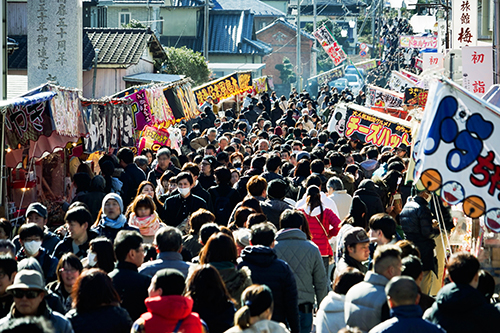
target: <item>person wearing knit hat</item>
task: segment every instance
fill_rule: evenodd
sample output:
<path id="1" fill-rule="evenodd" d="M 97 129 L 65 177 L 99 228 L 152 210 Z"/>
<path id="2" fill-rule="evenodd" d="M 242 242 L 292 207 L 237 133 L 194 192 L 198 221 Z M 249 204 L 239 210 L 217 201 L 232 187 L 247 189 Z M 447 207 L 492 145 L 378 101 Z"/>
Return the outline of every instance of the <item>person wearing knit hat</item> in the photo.
<path id="1" fill-rule="evenodd" d="M 200 318 L 197 313 L 192 312 L 193 300 L 189 297 L 182 296 L 185 288 L 185 279 L 183 274 L 176 269 L 166 268 L 158 271 L 151 280 L 151 284 L 148 290 L 149 296 L 145 301 L 147 312 L 143 314 L 133 324 L 131 332 L 141 332 L 145 333 L 156 332 L 188 332 L 199 333 L 203 332 Z"/>
<path id="2" fill-rule="evenodd" d="M 105 236 L 113 242 L 117 233 L 121 230 L 132 230 L 139 231 L 138 227 L 130 226 L 127 222 L 127 220 L 123 213 L 124 211 L 124 207 L 122 199 L 117 193 L 109 193 L 104 198 L 102 202 L 101 215 L 98 221 L 92 228 L 92 230 L 101 236 Z"/>

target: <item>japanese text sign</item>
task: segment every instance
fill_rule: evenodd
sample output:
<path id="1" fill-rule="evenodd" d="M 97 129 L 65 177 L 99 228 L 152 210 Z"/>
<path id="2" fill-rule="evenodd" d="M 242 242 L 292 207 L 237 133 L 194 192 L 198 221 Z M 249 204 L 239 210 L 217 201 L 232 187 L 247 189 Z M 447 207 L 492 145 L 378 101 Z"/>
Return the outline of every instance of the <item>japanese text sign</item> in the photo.
<path id="1" fill-rule="evenodd" d="M 322 46 L 327 54 L 329 55 L 333 62 L 336 67 L 348 58 L 342 48 L 330 32 L 326 27 L 327 26 L 322 26 L 313 33 L 313 34 Z"/>
<path id="2" fill-rule="evenodd" d="M 252 87 L 252 79 L 251 72 L 245 72 L 241 73 L 235 73 L 214 81 L 192 89 L 198 105 L 202 105 L 210 95 L 216 103 L 217 102 L 247 91 Z"/>
<path id="3" fill-rule="evenodd" d="M 142 136 L 138 144 L 138 154 L 140 154 L 143 149 L 150 149 L 155 152 L 162 147 L 166 146 L 170 146 L 170 136 L 169 132 L 165 129 L 160 129 L 156 127 L 152 126 L 146 126 L 142 132 Z"/>
<path id="4" fill-rule="evenodd" d="M 320 74 L 316 76 L 318 84 L 322 85 L 323 84 L 328 84 L 329 82 L 342 77 L 344 76 L 344 66 L 340 66 Z"/>
<path id="5" fill-rule="evenodd" d="M 409 105 L 424 107 L 425 107 L 427 101 L 428 91 L 427 89 L 412 87 L 405 89 L 404 100 L 404 104 Z"/>
<path id="6" fill-rule="evenodd" d="M 493 51 L 491 46 L 476 46 L 472 47 L 462 47 L 462 59 L 463 87 L 468 90 L 481 97 L 487 92 L 493 83 Z"/>
<path id="7" fill-rule="evenodd" d="M 478 0 L 453 0 L 452 6 L 453 18 L 452 17 L 453 27 L 452 31 L 453 35 L 452 42 L 453 48 L 457 49 L 466 46 L 474 46 L 477 44 L 478 26 Z"/>
<path id="8" fill-rule="evenodd" d="M 395 91 L 399 93 L 404 93 L 405 89 L 409 87 L 414 87 L 416 86 L 416 82 L 411 79 L 407 76 L 402 74 L 402 73 L 396 71 L 392 71 L 390 76 L 389 85 L 390 89 Z"/>
<path id="9" fill-rule="evenodd" d="M 436 37 L 418 36 L 400 36 L 399 41 L 400 47 L 406 48 L 429 49 L 436 49 L 438 45 Z"/>
<path id="10" fill-rule="evenodd" d="M 431 191 L 438 191 L 442 199 L 451 205 L 463 204 L 464 213 L 472 218 L 477 218 L 485 214 L 485 220 L 487 225 L 496 232 L 500 232 L 500 152 L 497 145 L 500 140 L 500 131 L 495 128 L 500 115 L 500 109 L 477 97 L 450 81 L 443 79 L 435 83 L 429 92 L 428 101 L 418 134 L 415 139 L 413 156 L 416 162 L 414 173 L 415 182 L 420 180 L 424 187 Z"/>
<path id="11" fill-rule="evenodd" d="M 423 60 L 422 69 L 425 70 L 432 69 L 430 68 L 436 69 L 440 69 L 444 68 L 444 54 L 442 53 L 423 53 Z"/>
<path id="12" fill-rule="evenodd" d="M 375 86 L 371 85 L 367 85 L 368 91 L 367 90 L 366 107 L 388 107 L 393 108 L 398 107 L 402 107 L 403 101 L 403 95 L 390 90 L 385 89 Z"/>
<path id="13" fill-rule="evenodd" d="M 145 126 L 150 124 L 153 122 L 153 118 L 151 114 L 150 106 L 147 97 L 146 92 L 144 89 L 136 92 L 132 94 L 125 96 L 124 98 L 130 99 L 134 101 L 131 106 L 132 111 L 133 115 L 133 126 L 136 131 L 141 131 Z"/>
<path id="14" fill-rule="evenodd" d="M 378 112 L 364 108 L 356 109 L 348 107 L 345 117 L 345 136 L 349 138 L 354 136 L 364 142 L 376 145 L 378 147 L 389 146 L 396 147 L 403 143 L 408 146 L 411 144 L 411 133 L 409 123 L 397 118 L 383 114 L 377 114 Z"/>

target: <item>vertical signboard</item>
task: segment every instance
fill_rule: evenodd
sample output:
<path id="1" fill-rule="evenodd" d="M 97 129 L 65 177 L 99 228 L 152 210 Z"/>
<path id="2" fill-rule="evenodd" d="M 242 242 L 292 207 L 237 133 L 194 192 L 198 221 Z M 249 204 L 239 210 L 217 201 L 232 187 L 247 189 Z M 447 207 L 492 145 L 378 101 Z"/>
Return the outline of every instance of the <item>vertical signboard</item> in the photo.
<path id="1" fill-rule="evenodd" d="M 473 46 L 477 45 L 478 25 L 478 0 L 453 0 L 453 8 L 452 6 L 453 16 L 452 20 L 453 24 L 452 34 L 453 33 L 452 45 L 454 49 L 458 49 L 464 46 Z"/>
<path id="2" fill-rule="evenodd" d="M 462 47 L 462 70 L 463 80 L 462 84 L 465 89 L 481 97 L 487 92 L 493 83 L 493 51 L 491 46 L 476 46 L 472 47 Z"/>
<path id="3" fill-rule="evenodd" d="M 313 34 L 322 46 L 327 54 L 330 56 L 335 66 L 337 66 L 347 59 L 346 55 L 342 48 L 330 32 L 326 27 L 327 26 L 322 26 L 313 33 Z"/>
<path id="4" fill-rule="evenodd" d="M 55 82 L 59 85 L 70 88 L 82 88 L 82 49 L 83 45 L 82 8 L 82 0 L 29 0 L 28 5 L 28 89 L 34 88 L 49 81 Z"/>

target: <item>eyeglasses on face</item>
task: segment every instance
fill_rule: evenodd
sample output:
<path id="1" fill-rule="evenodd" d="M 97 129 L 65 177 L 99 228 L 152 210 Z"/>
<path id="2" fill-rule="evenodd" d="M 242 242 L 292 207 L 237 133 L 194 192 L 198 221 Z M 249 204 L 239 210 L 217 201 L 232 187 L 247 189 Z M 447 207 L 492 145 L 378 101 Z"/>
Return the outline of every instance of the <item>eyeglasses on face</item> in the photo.
<path id="1" fill-rule="evenodd" d="M 59 269 L 59 272 L 62 273 L 72 274 L 78 272 L 78 270 L 73 268 L 69 269 L 66 269 L 63 268 Z"/>

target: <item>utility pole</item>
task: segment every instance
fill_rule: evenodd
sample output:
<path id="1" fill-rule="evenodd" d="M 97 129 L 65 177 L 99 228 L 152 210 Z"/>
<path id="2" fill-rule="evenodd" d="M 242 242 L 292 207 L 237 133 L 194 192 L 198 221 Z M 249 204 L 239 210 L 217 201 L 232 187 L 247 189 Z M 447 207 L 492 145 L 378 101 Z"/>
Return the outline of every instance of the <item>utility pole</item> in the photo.
<path id="1" fill-rule="evenodd" d="M 371 57 L 373 60 L 375 57 L 375 16 L 376 8 L 374 8 L 376 0 L 372 0 L 372 1 L 370 8 L 371 12 L 372 10 L 371 25 L 371 38 L 372 42 Z M 380 1 L 382 0 L 378 0 Z"/>
<path id="2" fill-rule="evenodd" d="M 317 75 L 317 52 L 313 52 L 312 55 L 312 62 L 313 60 L 312 67 L 312 75 L 310 76 L 314 76 Z M 317 9 L 316 0 L 312 0 L 313 2 L 313 31 L 315 32 L 317 28 L 317 19 L 316 21 Z M 316 42 L 316 39 L 314 39 L 313 43 L 313 47 L 315 51 L 317 46 Z"/>
<path id="3" fill-rule="evenodd" d="M 205 58 L 206 61 L 208 61 L 209 38 L 209 6 L 210 0 L 205 0 L 204 13 L 204 43 L 203 54 Z"/>
<path id="4" fill-rule="evenodd" d="M 500 52 L 499 47 L 500 29 L 500 25 L 499 21 L 500 17 L 500 0 L 494 0 L 494 4 L 493 33 L 493 41 L 494 63 L 494 83 L 499 85 L 500 81 Z"/>
<path id="5" fill-rule="evenodd" d="M 302 91 L 301 74 L 301 46 L 300 25 L 300 15 L 301 11 L 300 7 L 301 5 L 301 1 L 297 0 L 297 21 L 296 19 L 297 25 L 297 31 L 296 44 L 297 50 L 296 48 L 297 64 L 297 89 L 299 93 Z"/>

